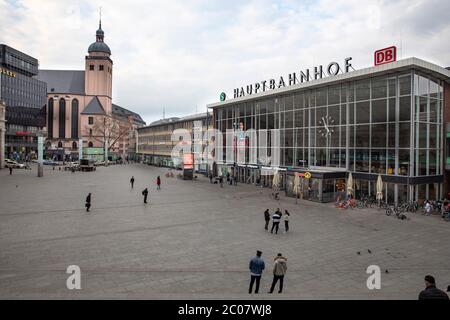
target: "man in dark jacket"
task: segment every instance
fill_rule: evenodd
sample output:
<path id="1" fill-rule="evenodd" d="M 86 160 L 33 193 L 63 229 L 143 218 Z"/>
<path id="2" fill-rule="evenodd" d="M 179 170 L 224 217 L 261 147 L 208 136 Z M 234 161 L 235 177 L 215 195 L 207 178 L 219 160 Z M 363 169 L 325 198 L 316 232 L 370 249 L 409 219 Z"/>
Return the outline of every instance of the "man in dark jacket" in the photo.
<path id="1" fill-rule="evenodd" d="M 426 289 L 420 292 L 419 296 L 419 300 L 449 300 L 448 296 L 445 292 L 441 290 L 436 287 L 435 278 L 430 275 L 426 275 L 425 278 Z"/>
<path id="2" fill-rule="evenodd" d="M 259 291 L 259 287 L 262 274 L 263 271 L 265 267 L 265 264 L 262 258 L 261 259 L 262 252 L 258 250 L 256 256 L 251 259 L 249 264 L 249 268 L 251 273 L 251 279 L 249 289 L 249 294 L 253 293 L 252 292 L 253 286 L 256 280 L 256 286 L 255 291 L 256 295 Z"/>
<path id="3" fill-rule="evenodd" d="M 268 230 L 268 226 L 270 221 L 270 216 L 269 209 L 266 209 L 265 213 L 264 211 L 265 221 L 265 230 L 269 231 Z"/>
<path id="4" fill-rule="evenodd" d="M 147 204 L 148 189 L 146 188 L 142 191 L 142 195 L 144 196 L 144 203 Z"/>
<path id="5" fill-rule="evenodd" d="M 272 234 L 275 228 L 275 233 L 277 234 L 279 229 L 279 225 L 281 220 L 281 214 L 282 216 L 280 209 L 278 208 L 276 212 L 273 214 L 272 218 L 273 222 L 271 230 L 271 232 Z"/>
<path id="6" fill-rule="evenodd" d="M 131 186 L 133 190 L 134 186 L 135 179 L 133 175 L 130 180 Z"/>
<path id="7" fill-rule="evenodd" d="M 89 193 L 86 199 L 86 205 L 85 203 L 86 211 L 89 212 L 91 205 L 91 193 Z"/>

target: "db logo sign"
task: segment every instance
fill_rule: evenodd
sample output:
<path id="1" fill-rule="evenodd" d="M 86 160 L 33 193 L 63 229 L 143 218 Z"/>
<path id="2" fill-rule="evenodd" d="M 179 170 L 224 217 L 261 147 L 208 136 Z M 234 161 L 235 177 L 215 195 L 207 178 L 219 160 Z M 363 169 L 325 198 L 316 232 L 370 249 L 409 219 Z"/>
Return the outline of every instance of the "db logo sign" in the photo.
<path id="1" fill-rule="evenodd" d="M 375 66 L 392 62 L 396 61 L 396 49 L 395 45 L 390 47 L 386 48 L 375 51 L 374 56 L 374 62 Z"/>

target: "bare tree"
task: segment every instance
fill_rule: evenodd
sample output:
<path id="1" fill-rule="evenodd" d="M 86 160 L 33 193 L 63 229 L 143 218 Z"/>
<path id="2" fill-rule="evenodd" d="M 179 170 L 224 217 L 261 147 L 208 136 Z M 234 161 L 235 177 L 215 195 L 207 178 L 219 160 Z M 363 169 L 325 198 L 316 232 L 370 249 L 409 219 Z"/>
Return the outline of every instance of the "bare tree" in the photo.
<path id="1" fill-rule="evenodd" d="M 116 143 L 125 136 L 128 135 L 132 127 L 131 123 L 127 119 L 126 121 L 120 120 L 110 116 L 105 115 L 95 118 L 94 123 L 92 127 L 92 138 L 97 141 L 103 143 L 104 149 L 108 148 L 108 152 Z M 108 144 L 106 147 L 106 142 Z"/>

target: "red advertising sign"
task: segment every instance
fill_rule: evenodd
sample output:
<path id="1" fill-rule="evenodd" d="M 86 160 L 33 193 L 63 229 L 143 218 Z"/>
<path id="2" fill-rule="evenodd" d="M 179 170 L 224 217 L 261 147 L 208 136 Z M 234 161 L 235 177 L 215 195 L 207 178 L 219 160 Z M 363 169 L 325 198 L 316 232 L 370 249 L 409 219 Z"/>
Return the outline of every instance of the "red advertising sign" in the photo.
<path id="1" fill-rule="evenodd" d="M 17 130 L 16 135 L 31 135 L 34 133 L 30 132 L 22 131 L 18 131 Z"/>
<path id="2" fill-rule="evenodd" d="M 375 51 L 374 56 L 374 62 L 375 66 L 376 66 L 396 61 L 396 48 L 395 46 L 391 46 L 386 48 Z"/>
<path id="3" fill-rule="evenodd" d="M 183 155 L 183 168 L 186 169 L 192 169 L 193 167 L 193 155 L 192 153 L 188 153 Z"/>

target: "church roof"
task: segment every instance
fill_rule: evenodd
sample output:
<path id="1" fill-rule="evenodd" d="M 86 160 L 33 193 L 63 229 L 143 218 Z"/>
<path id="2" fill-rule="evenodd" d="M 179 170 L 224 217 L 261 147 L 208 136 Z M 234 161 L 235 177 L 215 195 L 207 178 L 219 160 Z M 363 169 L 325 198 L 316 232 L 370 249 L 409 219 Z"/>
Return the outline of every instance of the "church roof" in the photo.
<path id="1" fill-rule="evenodd" d="M 85 91 L 85 72 L 76 70 L 39 70 L 38 74 L 36 78 L 47 83 L 47 93 L 58 93 L 71 94 L 84 95 Z"/>
<path id="2" fill-rule="evenodd" d="M 102 115 L 106 114 L 103 107 L 102 107 L 101 103 L 97 97 L 98 96 L 94 96 L 94 98 L 92 99 L 81 113 L 82 114 Z"/>

